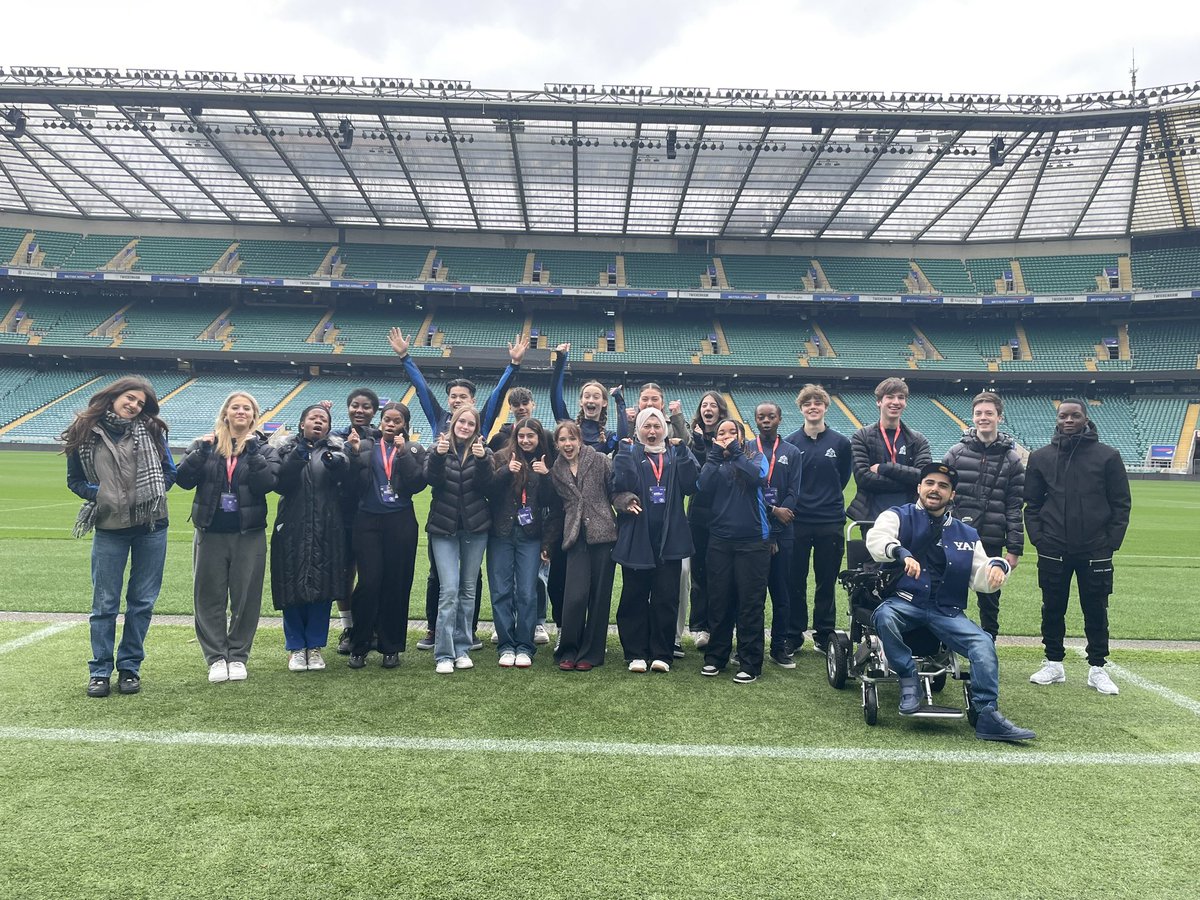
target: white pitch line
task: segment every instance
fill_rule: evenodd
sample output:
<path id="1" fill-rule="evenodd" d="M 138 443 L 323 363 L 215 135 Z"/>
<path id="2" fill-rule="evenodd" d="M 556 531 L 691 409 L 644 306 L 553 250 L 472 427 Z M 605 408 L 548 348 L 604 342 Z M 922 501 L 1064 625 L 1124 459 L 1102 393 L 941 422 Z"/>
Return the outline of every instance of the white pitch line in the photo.
<path id="1" fill-rule="evenodd" d="M 11 508 L 0 507 L 0 512 L 7 513 L 21 512 L 34 510 L 78 505 L 81 501 L 67 501 L 57 503 Z"/>
<path id="2" fill-rule="evenodd" d="M 81 623 L 75 622 L 59 622 L 33 632 L 0 645 L 0 655 L 17 650 L 58 633 L 74 627 Z"/>
<path id="3" fill-rule="evenodd" d="M 1200 702 L 1192 698 L 1143 677 L 1115 663 L 1108 662 L 1105 667 L 1111 675 L 1115 675 L 1121 680 L 1133 684 L 1193 713 L 1200 716 Z M 1086 651 L 1081 648 L 1074 648 L 1082 658 L 1086 659 Z"/>
<path id="4" fill-rule="evenodd" d="M 1098 753 L 1048 752 L 1025 749 L 963 751 L 901 750 L 830 747 L 797 747 L 671 744 L 503 739 L 468 739 L 367 736 L 99 730 L 70 728 L 56 729 L 0 726 L 0 740 L 101 744 L 131 744 L 227 748 L 281 748 L 334 751 L 451 752 L 466 753 L 615 756 L 677 758 L 773 760 L 814 762 L 982 764 L 1008 766 L 1200 766 L 1200 752 L 1154 753 Z"/>

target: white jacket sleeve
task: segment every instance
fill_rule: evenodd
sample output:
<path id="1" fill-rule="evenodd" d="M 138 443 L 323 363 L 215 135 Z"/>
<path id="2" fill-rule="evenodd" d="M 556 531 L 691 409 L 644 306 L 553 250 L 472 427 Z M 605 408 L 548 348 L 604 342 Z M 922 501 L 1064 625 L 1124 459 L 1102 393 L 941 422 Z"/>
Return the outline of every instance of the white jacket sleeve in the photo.
<path id="1" fill-rule="evenodd" d="M 873 559 L 878 562 L 887 562 L 895 559 L 895 550 L 901 546 L 898 537 L 900 524 L 898 515 L 890 510 L 881 513 L 869 531 L 866 538 L 866 546 Z"/>
<path id="2" fill-rule="evenodd" d="M 1010 571 L 1010 567 L 1005 559 L 997 557 L 989 557 L 983 547 L 982 540 L 976 540 L 971 572 L 971 589 L 979 593 L 989 593 L 993 590 L 988 583 L 988 570 L 994 564 L 998 564 L 1007 576 Z"/>

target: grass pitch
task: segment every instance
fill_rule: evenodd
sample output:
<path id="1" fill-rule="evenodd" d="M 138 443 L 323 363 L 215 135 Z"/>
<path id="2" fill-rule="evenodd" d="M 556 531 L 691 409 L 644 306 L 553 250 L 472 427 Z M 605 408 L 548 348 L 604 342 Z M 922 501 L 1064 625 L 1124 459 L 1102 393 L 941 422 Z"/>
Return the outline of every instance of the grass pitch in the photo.
<path id="1" fill-rule="evenodd" d="M 1122 651 L 1113 658 L 1141 683 L 1118 679 L 1122 695 L 1104 698 L 1084 686 L 1086 664 L 1069 655 L 1067 684 L 1038 689 L 1026 680 L 1042 656 L 1037 648 L 1001 648 L 1001 709 L 1040 735 L 1028 748 L 982 744 L 964 723 L 900 720 L 894 688 L 883 688 L 879 726 L 864 725 L 856 690 L 834 691 L 825 684 L 822 659 L 806 648 L 793 672 L 770 667 L 756 686 L 700 677 L 694 650 L 667 675 L 628 675 L 614 638 L 609 665 L 588 674 L 559 673 L 543 649 L 530 671 L 499 670 L 485 649 L 474 670 L 435 677 L 430 656 L 411 650 L 398 670 L 348 670 L 336 656 L 326 673 L 287 673 L 279 628 L 260 628 L 246 683 L 210 686 L 190 627 L 152 624 L 141 695 L 90 700 L 83 695 L 88 647 L 86 623 L 47 634 L 44 622 L 0 622 L 0 818 L 0 887 L 8 897 L 696 897 L 1157 897 L 1193 895 L 1200 847 L 1200 652 Z M 0 606 L 9 610 L 88 611 L 87 543 L 69 538 L 77 503 L 64 489 L 62 459 L 48 454 L 0 453 Z M 1134 526 L 1120 557 L 1112 611 L 1113 637 L 1197 638 L 1200 624 L 1194 612 L 1196 484 L 1134 483 Z M 190 612 L 188 495 L 172 491 L 172 538 L 161 612 Z M 1033 559 L 1028 560 L 1004 594 L 1001 623 L 1007 633 L 1037 633 Z"/>

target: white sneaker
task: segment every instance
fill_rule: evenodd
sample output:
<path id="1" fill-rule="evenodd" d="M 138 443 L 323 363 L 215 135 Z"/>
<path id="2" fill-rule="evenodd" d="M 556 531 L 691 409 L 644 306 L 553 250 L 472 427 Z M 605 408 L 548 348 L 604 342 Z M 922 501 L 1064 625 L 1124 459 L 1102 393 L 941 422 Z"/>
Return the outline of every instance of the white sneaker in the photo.
<path id="1" fill-rule="evenodd" d="M 245 663 L 237 661 L 228 662 L 228 681 L 243 681 L 247 680 L 248 674 Z"/>
<path id="2" fill-rule="evenodd" d="M 1088 686 L 1096 689 L 1100 694 L 1115 695 L 1119 694 L 1119 689 L 1113 681 L 1103 666 L 1090 666 L 1087 682 Z"/>
<path id="3" fill-rule="evenodd" d="M 515 658 L 515 666 L 518 668 L 528 668 L 532 666 L 532 658 L 529 654 L 523 653 L 518 653 Z"/>
<path id="4" fill-rule="evenodd" d="M 221 683 L 229 680 L 229 672 L 227 662 L 223 658 L 215 661 L 209 666 L 208 675 L 208 681 L 211 683 Z"/>
<path id="5" fill-rule="evenodd" d="M 464 655 L 457 658 L 452 662 L 455 669 L 470 669 L 474 667 L 474 664 L 472 660 L 469 656 Z"/>
<path id="6" fill-rule="evenodd" d="M 327 667 L 319 648 L 310 648 L 307 651 L 308 670 L 323 670 Z"/>
<path id="7" fill-rule="evenodd" d="M 710 633 L 707 631 L 699 631 L 694 633 L 694 644 L 697 649 L 703 649 L 708 646 L 710 639 Z"/>
<path id="8" fill-rule="evenodd" d="M 438 674 L 452 674 L 454 670 L 454 661 L 447 659 L 437 661 L 435 668 L 435 672 Z"/>
<path id="9" fill-rule="evenodd" d="M 288 663 L 288 670 L 294 672 L 305 671 L 309 668 L 305 650 L 295 650 L 290 652 Z"/>
<path id="10" fill-rule="evenodd" d="M 647 662 L 642 659 L 633 659 L 628 665 L 628 671 L 635 673 L 643 673 L 647 672 L 648 668 Z"/>
<path id="11" fill-rule="evenodd" d="M 514 652 L 510 651 L 506 651 L 500 655 L 498 661 L 499 666 L 507 668 L 515 666 L 516 662 L 516 656 Z"/>
<path id="12" fill-rule="evenodd" d="M 1058 683 L 1065 683 L 1066 679 L 1063 663 L 1043 660 L 1041 668 L 1030 677 L 1029 682 L 1040 685 L 1048 685 Z"/>
<path id="13" fill-rule="evenodd" d="M 534 630 L 534 643 L 538 645 L 545 645 L 549 643 L 550 637 L 545 625 L 541 624 L 536 624 Z"/>
<path id="14" fill-rule="evenodd" d="M 496 645 L 499 641 L 498 631 L 494 630 L 491 635 L 490 642 Z"/>
<path id="15" fill-rule="evenodd" d="M 660 660 L 656 660 L 651 663 L 650 667 L 651 671 L 661 673 L 670 673 L 670 666 L 667 662 Z"/>

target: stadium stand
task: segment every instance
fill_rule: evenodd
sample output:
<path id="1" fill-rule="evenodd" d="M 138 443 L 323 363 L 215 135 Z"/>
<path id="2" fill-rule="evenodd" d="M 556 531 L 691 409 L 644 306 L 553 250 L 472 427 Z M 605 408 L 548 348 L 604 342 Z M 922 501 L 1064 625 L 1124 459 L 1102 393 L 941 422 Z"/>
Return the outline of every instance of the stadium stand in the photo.
<path id="1" fill-rule="evenodd" d="M 155 273 L 198 274 L 206 272 L 212 268 L 233 242 L 230 238 L 184 238 L 144 237 L 139 239 L 135 249 L 137 259 L 133 266 L 134 271 Z"/>
<path id="2" fill-rule="evenodd" d="M 0 426 L 6 426 L 23 416 L 46 405 L 96 378 L 98 374 L 88 371 L 75 371 L 64 369 L 41 371 L 15 366 L 0 366 Z M 17 428 L 0 435 L 0 441 L 17 442 L 28 440 L 17 435 Z"/>
<path id="3" fill-rule="evenodd" d="M 445 307 L 437 310 L 432 323 L 441 335 L 443 347 L 461 346 L 506 348 L 522 330 L 524 325 L 524 316 L 520 313 Z"/>
<path id="4" fill-rule="evenodd" d="M 839 291 L 874 293 L 893 295 L 910 292 L 904 282 L 910 271 L 909 261 L 905 259 L 858 257 L 817 257 L 818 261 L 827 278 L 832 289 Z"/>
<path id="5" fill-rule="evenodd" d="M 827 339 L 829 345 L 822 350 L 831 349 L 837 356 L 815 356 L 809 358 L 809 366 L 888 368 L 902 370 L 908 368 L 907 360 L 913 354 L 909 347 L 916 337 L 905 322 L 872 321 L 864 319 L 852 320 L 821 319 L 815 322 Z"/>
<path id="6" fill-rule="evenodd" d="M 1087 361 L 1097 360 L 1097 345 L 1101 345 L 1105 338 L 1115 338 L 1116 327 L 1103 322 L 1072 323 L 1045 319 L 1025 320 L 1024 325 L 1033 357 L 1032 361 L 1007 361 L 1000 364 L 1001 369 L 1019 368 L 1041 371 L 1079 371 L 1085 369 Z"/>
<path id="7" fill-rule="evenodd" d="M 914 260 L 934 288 L 934 292 L 951 295 L 970 295 L 977 292 L 969 272 L 961 259 L 927 259 L 923 258 Z"/>
<path id="8" fill-rule="evenodd" d="M 429 252 L 429 248 L 406 245 L 347 243 L 341 245 L 338 251 L 340 263 L 344 266 L 342 277 L 353 279 L 418 281 Z"/>
<path id="9" fill-rule="evenodd" d="M 254 396 L 264 413 L 270 412 L 298 383 L 298 378 L 286 376 L 250 374 L 205 375 L 196 379 L 172 397 L 162 403 L 162 417 L 171 426 L 171 446 L 184 447 L 194 439 L 212 430 L 215 416 L 227 396 L 234 391 L 244 391 Z"/>
<path id="10" fill-rule="evenodd" d="M 1134 370 L 1185 369 L 1195 369 L 1200 366 L 1200 321 L 1194 320 L 1147 321 L 1135 319 L 1129 323 L 1131 363 Z"/>
<path id="11" fill-rule="evenodd" d="M 602 273 L 607 272 L 610 265 L 615 265 L 616 258 L 615 254 L 603 252 L 579 251 L 535 250 L 535 264 L 540 263 L 549 274 L 548 284 L 561 286 L 594 287 L 600 283 Z"/>
<path id="12" fill-rule="evenodd" d="M 812 264 L 810 258 L 798 256 L 775 256 L 721 255 L 721 261 L 728 281 L 732 289 L 750 291 L 796 292 L 805 290 L 804 279 L 808 274 Z"/>
<path id="13" fill-rule="evenodd" d="M 238 243 L 237 253 L 241 264 L 236 273 L 245 276 L 265 276 L 307 278 L 312 276 L 322 264 L 331 247 L 329 243 L 269 240 L 245 240 Z"/>
<path id="14" fill-rule="evenodd" d="M 711 283 L 705 279 L 708 268 L 713 265 L 713 256 L 702 254 L 626 253 L 624 257 L 625 278 L 628 286 L 647 289 L 680 289 L 695 290 L 704 287 L 711 289 Z"/>
<path id="15" fill-rule="evenodd" d="M 123 304 L 116 300 L 94 299 L 55 294 L 26 294 L 22 304 L 22 310 L 30 323 L 28 329 L 30 336 L 39 339 L 41 344 L 73 347 L 102 346 L 106 347 L 112 344 L 113 337 L 89 337 L 90 333 L 114 314 Z"/>
<path id="16" fill-rule="evenodd" d="M 744 363 L 754 365 L 797 365 L 800 358 L 809 358 L 806 343 L 812 340 L 812 331 L 806 321 L 790 318 L 746 317 L 729 315 L 721 317 L 721 325 L 732 356 L 712 355 L 701 356 L 701 363 L 716 364 Z"/>
<path id="17" fill-rule="evenodd" d="M 942 355 L 943 359 L 929 358 L 920 360 L 917 365 L 921 369 L 944 369 L 964 371 L 987 369 L 989 361 L 999 360 L 1003 354 L 1003 350 L 1016 335 L 1012 322 L 980 317 L 964 321 L 954 321 L 942 319 L 921 319 L 919 326 L 935 350 Z"/>
<path id="18" fill-rule="evenodd" d="M 334 330 L 335 348 L 339 346 L 344 354 L 364 354 L 393 356 L 394 352 L 388 341 L 388 331 L 393 326 L 399 327 L 405 335 L 417 335 L 425 317 L 425 312 L 405 307 L 388 307 L 366 308 L 344 307 L 335 311 L 330 323 Z M 441 347 L 418 346 L 419 341 L 415 339 L 410 351 L 415 356 L 442 356 Z"/>
<path id="19" fill-rule="evenodd" d="M 22 228 L 16 228 L 0 227 L 0 265 L 7 265 L 19 248 L 29 230 Z"/>
<path id="20" fill-rule="evenodd" d="M 622 318 L 624 337 L 624 359 L 630 362 L 659 363 L 689 365 L 701 352 L 702 343 L 707 342 L 712 327 L 690 317 L 664 317 L 661 313 L 629 311 Z M 612 353 L 597 354 L 598 359 L 612 357 Z"/>
<path id="21" fill-rule="evenodd" d="M 223 339 L 201 339 L 200 335 L 229 307 L 228 301 L 214 298 L 198 297 L 185 302 L 140 300 L 125 313 L 126 326 L 120 331 L 120 346 L 130 348 L 154 348 L 166 350 L 182 351 L 202 349 L 211 351 L 223 349 Z"/>
<path id="22" fill-rule="evenodd" d="M 327 343 L 308 343 L 307 339 L 328 311 L 325 307 L 299 308 L 266 305 L 262 306 L 245 305 L 236 309 L 230 316 L 232 328 L 227 337 L 231 344 L 230 351 L 261 352 L 332 352 L 334 345 Z"/>
<path id="23" fill-rule="evenodd" d="M 1192 289 L 1200 284 L 1200 248 L 1160 248 L 1140 251 L 1136 250 L 1130 255 L 1135 286 L 1150 290 L 1177 289 Z"/>
<path id="24" fill-rule="evenodd" d="M 615 316 L 609 316 L 602 308 L 588 307 L 573 312 L 540 310 L 533 314 L 532 327 L 539 332 L 539 346 L 543 349 L 551 349 L 561 343 L 568 342 L 572 344 L 571 357 L 579 360 L 585 352 L 604 351 L 600 343 L 615 326 Z"/>
<path id="25" fill-rule="evenodd" d="M 1012 270 L 1012 260 L 1004 257 L 991 257 L 989 258 L 965 258 L 964 262 L 977 292 L 981 294 L 995 294 L 997 290 L 996 282 L 1004 277 L 1005 272 Z"/>
<path id="26" fill-rule="evenodd" d="M 521 284 L 528 251 L 479 248 L 463 248 L 450 247 L 437 249 L 437 256 L 449 273 L 443 280 L 459 283 L 505 285 Z"/>
<path id="27" fill-rule="evenodd" d="M 1060 294 L 1094 293 L 1101 289 L 1096 278 L 1103 276 L 1106 267 L 1118 267 L 1118 258 L 1117 254 L 1072 254 L 1051 256 L 1020 257 L 1019 262 L 1024 278 L 1026 290 L 1031 293 Z"/>
<path id="28" fill-rule="evenodd" d="M 83 238 L 83 234 L 48 231 L 37 231 L 35 235 L 34 242 L 37 246 L 39 252 L 43 254 L 40 265 L 45 268 L 60 268 Z"/>

